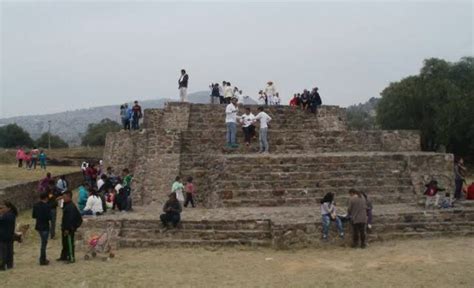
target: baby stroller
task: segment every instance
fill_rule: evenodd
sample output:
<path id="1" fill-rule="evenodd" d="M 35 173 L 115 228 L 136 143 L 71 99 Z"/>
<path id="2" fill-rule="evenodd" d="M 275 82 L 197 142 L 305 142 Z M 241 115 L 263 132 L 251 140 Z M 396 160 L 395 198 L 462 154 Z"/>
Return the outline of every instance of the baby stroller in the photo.
<path id="1" fill-rule="evenodd" d="M 108 227 L 107 230 L 98 236 L 96 235 L 91 237 L 88 242 L 88 249 L 84 257 L 85 260 L 89 260 L 93 258 L 97 257 L 98 253 L 100 254 L 104 254 L 103 260 L 105 261 L 111 259 L 109 258 L 114 258 L 115 254 L 112 252 L 112 248 L 110 244 L 111 240 L 111 237 L 113 229 Z"/>

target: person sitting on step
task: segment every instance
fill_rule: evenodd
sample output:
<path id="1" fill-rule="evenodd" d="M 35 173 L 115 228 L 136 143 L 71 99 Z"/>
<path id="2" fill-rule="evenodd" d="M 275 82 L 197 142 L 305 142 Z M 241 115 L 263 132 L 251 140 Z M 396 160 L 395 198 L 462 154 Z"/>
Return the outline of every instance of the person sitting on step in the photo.
<path id="1" fill-rule="evenodd" d="M 433 208 L 438 208 L 438 205 L 440 196 L 438 192 L 446 190 L 445 189 L 438 187 L 438 183 L 436 180 L 432 180 L 427 184 L 425 185 L 426 189 L 424 193 L 426 197 L 425 205 L 425 209 L 427 209 L 431 206 L 435 207 Z"/>
<path id="2" fill-rule="evenodd" d="M 334 203 L 334 194 L 330 192 L 323 197 L 324 198 L 320 201 L 321 205 L 321 210 L 323 230 L 323 234 L 322 239 L 327 240 L 328 238 L 329 228 L 331 221 L 334 221 L 338 230 L 339 236 L 344 239 L 344 231 L 341 219 L 337 216 L 336 211 L 336 207 Z"/>
<path id="3" fill-rule="evenodd" d="M 176 193 L 171 193 L 170 192 L 168 201 L 164 204 L 163 211 L 164 213 L 160 215 L 160 219 L 162 223 L 166 230 L 169 226 L 170 222 L 175 229 L 179 223 L 181 219 L 180 214 L 182 212 L 182 208 L 180 203 L 177 199 L 176 197 Z"/>

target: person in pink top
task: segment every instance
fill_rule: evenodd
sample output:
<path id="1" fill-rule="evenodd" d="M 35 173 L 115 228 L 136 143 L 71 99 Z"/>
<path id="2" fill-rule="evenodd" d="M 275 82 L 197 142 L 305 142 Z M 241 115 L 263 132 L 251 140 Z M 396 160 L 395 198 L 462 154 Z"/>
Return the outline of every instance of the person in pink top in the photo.
<path id="1" fill-rule="evenodd" d="M 186 197 L 184 205 L 184 207 L 187 207 L 188 203 L 190 202 L 193 208 L 195 208 L 194 197 L 196 193 L 196 189 L 193 183 L 193 177 L 189 176 L 187 179 L 187 182 L 185 187 Z"/>
<path id="2" fill-rule="evenodd" d="M 19 147 L 19 148 L 16 153 L 16 158 L 18 162 L 18 166 L 19 168 L 23 167 L 23 160 L 25 159 L 26 155 L 26 154 L 22 147 Z"/>

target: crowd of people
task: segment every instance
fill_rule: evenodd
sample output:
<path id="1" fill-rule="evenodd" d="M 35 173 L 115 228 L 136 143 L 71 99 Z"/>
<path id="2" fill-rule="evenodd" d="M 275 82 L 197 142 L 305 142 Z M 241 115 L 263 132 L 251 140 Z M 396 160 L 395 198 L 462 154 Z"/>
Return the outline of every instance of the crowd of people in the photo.
<path id="1" fill-rule="evenodd" d="M 47 162 L 47 156 L 44 150 L 40 150 L 35 145 L 31 150 L 27 151 L 24 147 L 19 147 L 16 153 L 16 157 L 18 168 L 25 168 L 29 170 L 36 169 L 38 164 L 42 170 L 46 170 Z"/>
<path id="2" fill-rule="evenodd" d="M 126 103 L 120 106 L 120 116 L 122 124 L 123 129 L 126 130 L 139 130 L 140 128 L 140 119 L 144 117 L 143 116 L 142 109 L 138 102 L 139 101 L 134 101 L 134 102 L 133 106 L 129 107 L 130 106 Z"/>
<path id="3" fill-rule="evenodd" d="M 309 111 L 313 113 L 317 113 L 317 108 L 322 105 L 322 100 L 320 96 L 318 90 L 320 90 L 316 87 L 310 91 L 306 89 L 301 93 L 294 94 L 293 98 L 290 101 L 289 105 L 292 107 L 298 108 L 305 111 Z"/>

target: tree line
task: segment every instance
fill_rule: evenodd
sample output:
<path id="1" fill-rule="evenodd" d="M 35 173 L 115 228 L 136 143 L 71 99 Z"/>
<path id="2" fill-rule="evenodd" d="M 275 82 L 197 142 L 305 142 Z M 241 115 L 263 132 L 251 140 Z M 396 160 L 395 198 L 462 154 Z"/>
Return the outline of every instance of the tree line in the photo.
<path id="1" fill-rule="evenodd" d="M 437 151 L 442 150 L 459 155 L 465 156 L 474 154 L 474 57 L 464 57 L 456 62 L 451 62 L 441 59 L 434 58 L 426 59 L 418 75 L 409 76 L 397 82 L 390 83 L 381 93 L 381 97 L 377 101 L 373 115 L 358 106 L 352 106 L 348 111 L 348 122 L 350 127 L 354 129 L 372 129 L 377 128 L 390 130 L 399 129 L 419 130 L 421 134 L 421 143 L 423 151 Z"/>
<path id="2" fill-rule="evenodd" d="M 33 140 L 29 133 L 16 124 L 11 124 L 0 127 L 0 147 L 5 148 L 15 148 L 19 146 L 30 147 L 40 147 L 47 148 L 50 140 L 51 148 L 65 148 L 69 147 L 67 142 L 57 135 L 51 134 L 51 135 L 47 132 L 42 134 L 38 139 Z M 93 124 L 89 124 L 88 128 L 82 139 L 81 145 L 85 146 L 101 146 L 105 145 L 105 140 L 107 132 L 115 132 L 120 130 L 121 126 L 116 122 L 106 118 L 101 121 L 101 122 Z"/>

